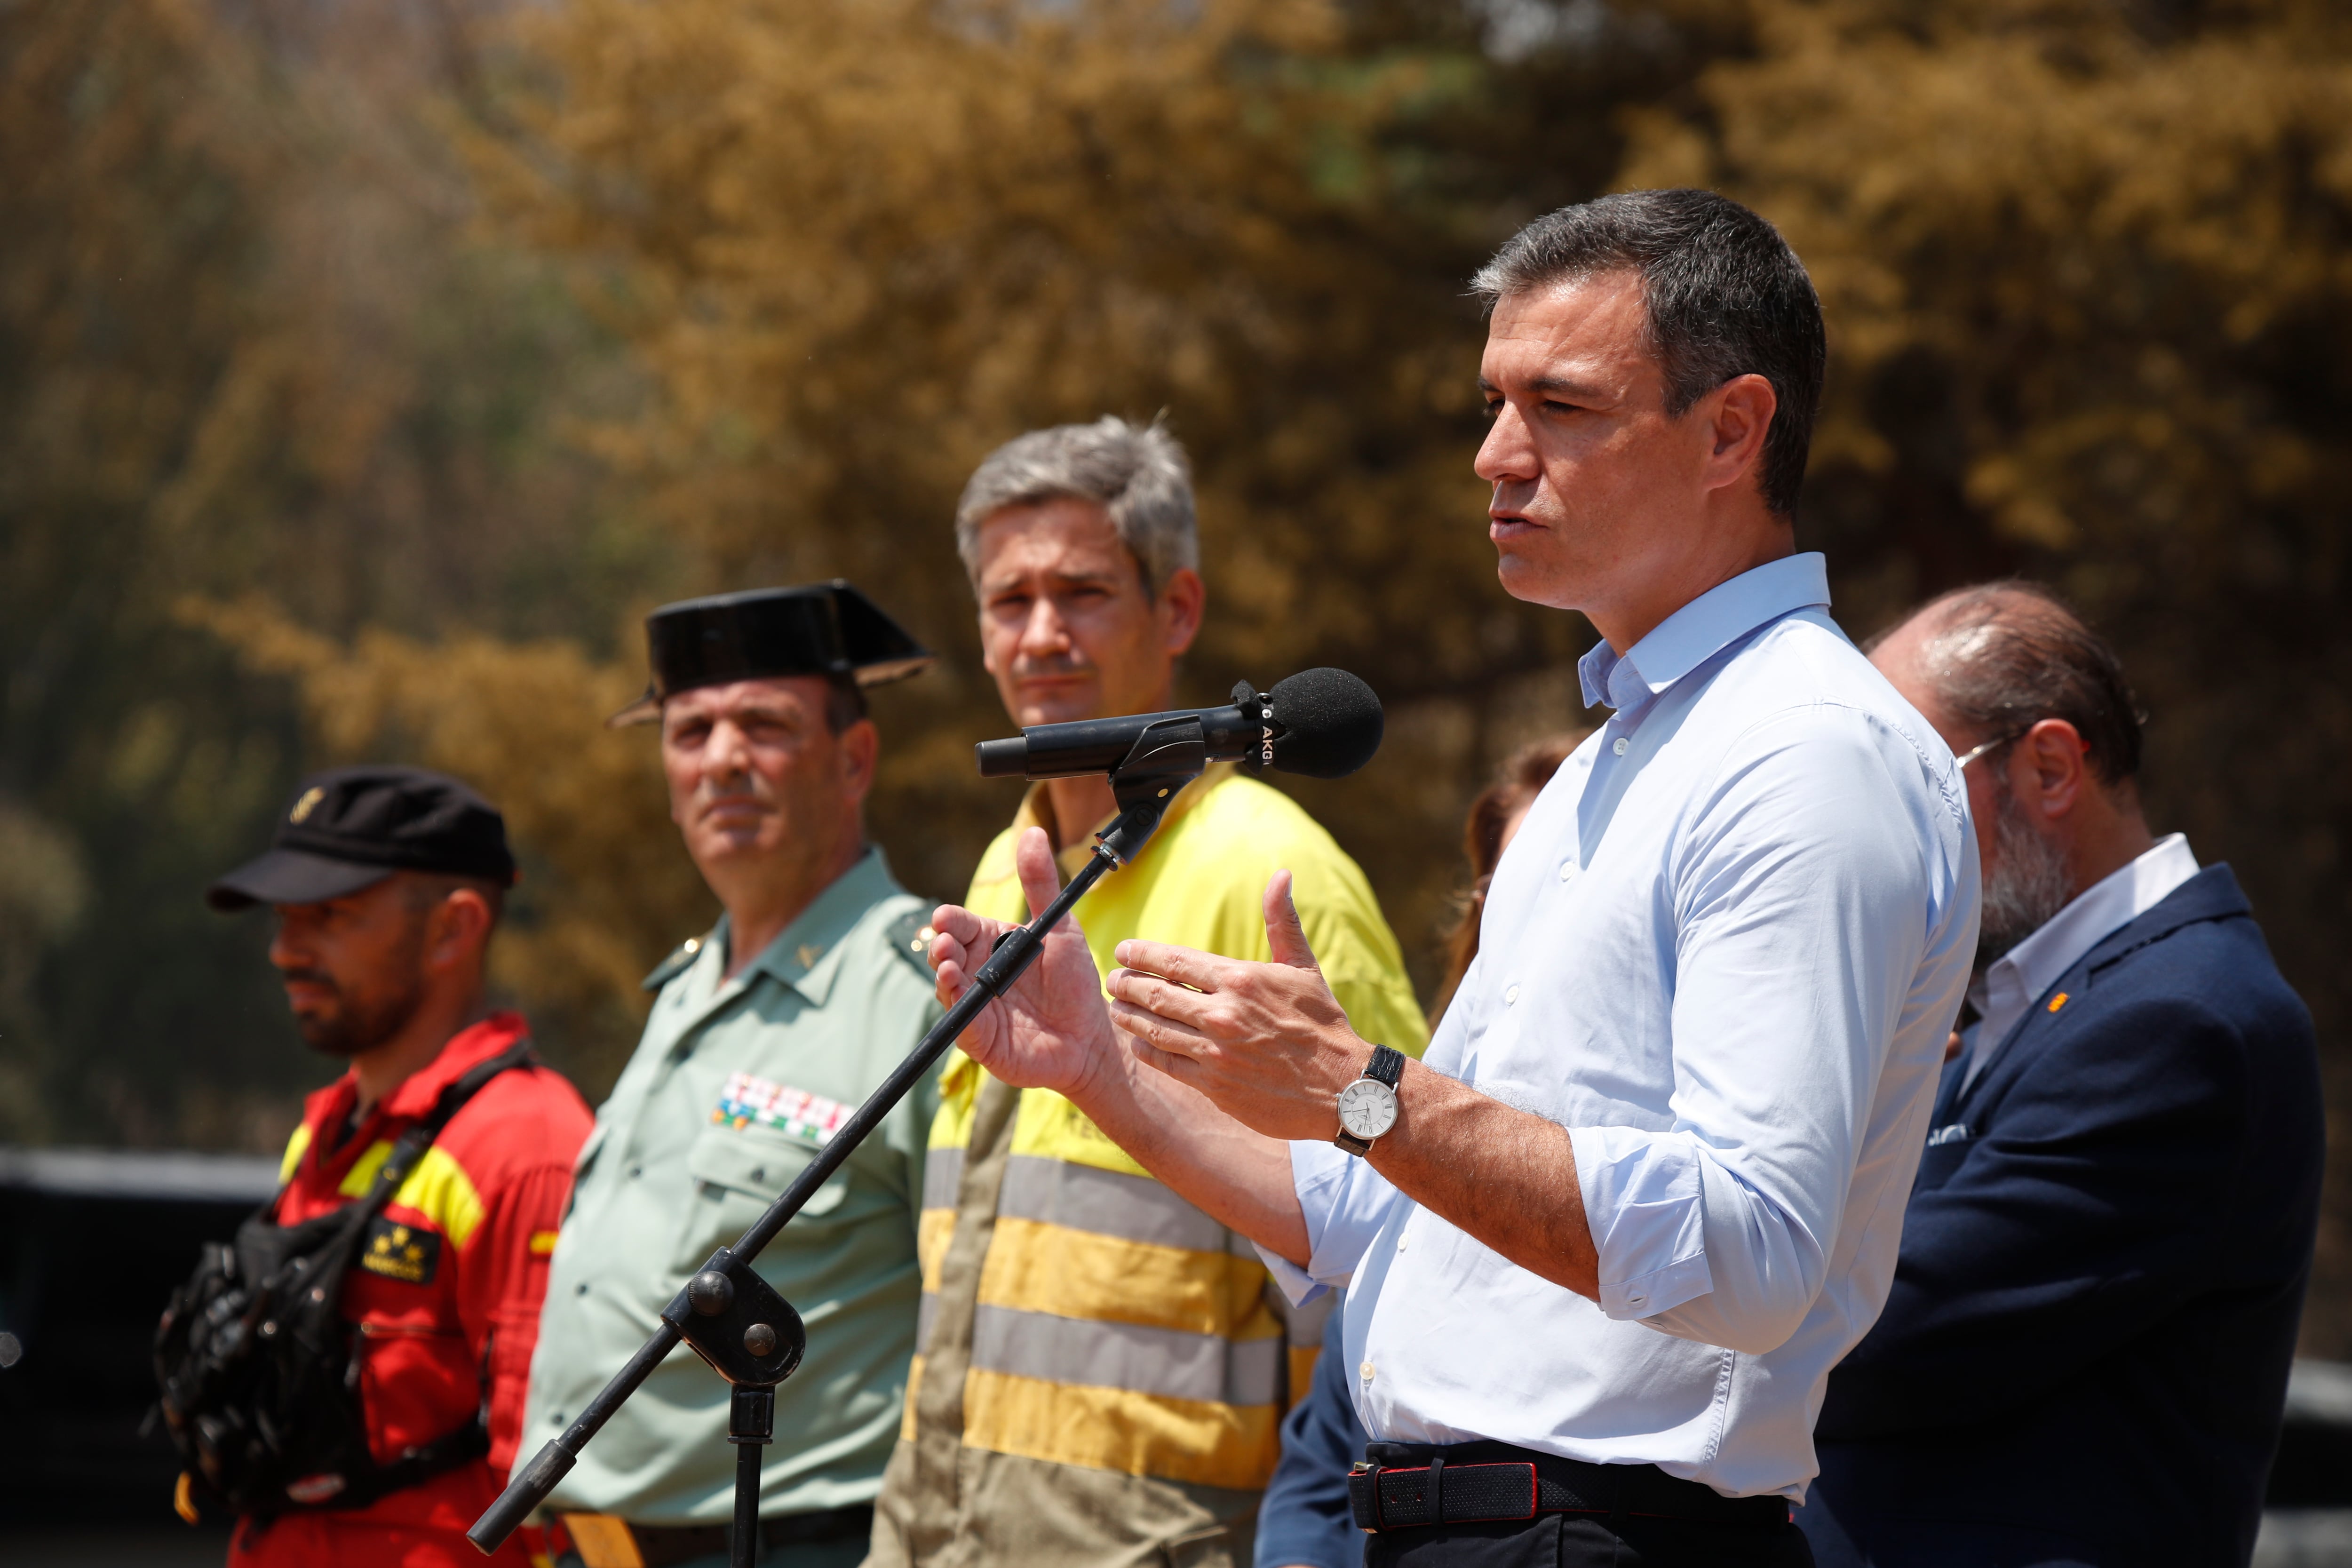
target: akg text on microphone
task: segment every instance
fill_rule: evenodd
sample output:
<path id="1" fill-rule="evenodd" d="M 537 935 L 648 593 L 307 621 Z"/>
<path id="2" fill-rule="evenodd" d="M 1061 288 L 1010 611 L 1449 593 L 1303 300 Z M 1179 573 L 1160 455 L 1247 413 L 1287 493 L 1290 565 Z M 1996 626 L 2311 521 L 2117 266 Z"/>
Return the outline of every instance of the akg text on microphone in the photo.
<path id="1" fill-rule="evenodd" d="M 1168 719 L 1196 718 L 1200 722 L 1209 761 L 1231 760 L 1309 776 L 1337 779 L 1357 771 L 1376 753 L 1384 730 L 1381 706 L 1371 688 L 1352 674 L 1328 667 L 1295 674 L 1261 695 L 1244 681 L 1227 706 L 1028 727 L 1017 737 L 980 742 L 975 751 L 982 776 L 1043 779 L 1108 773 L 1126 759 L 1147 727 Z"/>

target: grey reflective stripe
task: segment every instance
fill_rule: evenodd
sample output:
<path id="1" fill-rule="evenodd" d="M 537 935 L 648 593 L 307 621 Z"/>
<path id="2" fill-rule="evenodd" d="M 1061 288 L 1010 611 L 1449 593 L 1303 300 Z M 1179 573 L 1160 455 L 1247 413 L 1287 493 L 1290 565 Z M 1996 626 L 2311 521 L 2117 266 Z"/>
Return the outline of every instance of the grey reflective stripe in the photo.
<path id="1" fill-rule="evenodd" d="M 1230 1342 L 1214 1336 L 1123 1323 L 1067 1318 L 983 1304 L 975 1308 L 972 1367 L 1058 1383 L 1108 1387 L 1205 1403 L 1266 1405 L 1276 1402 L 1283 1376 L 1286 1347 L 1281 1338 Z"/>
<path id="2" fill-rule="evenodd" d="M 1303 1306 L 1293 1306 L 1277 1291 L 1270 1292 L 1278 1313 L 1286 1320 L 1287 1343 L 1295 1348 L 1319 1348 L 1331 1313 L 1341 1299 L 1343 1291 L 1327 1290 L 1315 1300 Z"/>
<path id="3" fill-rule="evenodd" d="M 966 1151 L 961 1146 L 932 1147 L 927 1151 L 921 1207 L 925 1209 L 951 1209 L 956 1207 Z"/>
<path id="4" fill-rule="evenodd" d="M 1013 1155 L 1008 1161 L 998 1211 L 1001 1215 L 1058 1225 L 1065 1227 L 1187 1250 L 1223 1253 L 1233 1247 L 1227 1230 L 1156 1180 L 1044 1157 Z"/>
<path id="5" fill-rule="evenodd" d="M 928 1344 L 931 1328 L 939 1310 L 939 1292 L 932 1290 L 924 1290 L 920 1297 L 919 1310 L 918 1331 L 915 1343 L 919 1353 Z"/>

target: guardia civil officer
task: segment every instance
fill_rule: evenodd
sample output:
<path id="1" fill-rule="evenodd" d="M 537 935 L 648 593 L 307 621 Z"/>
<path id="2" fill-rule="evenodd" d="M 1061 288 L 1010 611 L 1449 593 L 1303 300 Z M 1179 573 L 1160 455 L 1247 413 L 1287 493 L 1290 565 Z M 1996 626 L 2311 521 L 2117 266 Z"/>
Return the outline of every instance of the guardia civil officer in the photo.
<path id="1" fill-rule="evenodd" d="M 686 942 L 646 980 L 659 993 L 640 1046 L 596 1117 L 555 1249 L 523 1434 L 530 1448 L 557 1435 L 655 1329 L 661 1308 L 715 1248 L 734 1242 L 939 1017 L 930 974 L 919 953 L 926 906 L 900 888 L 862 826 L 879 744 L 863 689 L 919 672 L 933 658 L 856 588 L 837 583 L 715 596 L 663 606 L 648 618 L 652 687 L 614 722 L 656 721 L 674 820 L 725 914 L 709 933 Z M 920 1296 L 915 1220 L 937 1088 L 929 1082 L 908 1096 L 761 1256 L 757 1268 L 803 1315 L 809 1338 L 803 1372 L 780 1387 L 762 1485 L 761 1563 L 801 1568 L 854 1564 L 865 1554 L 874 1499 L 898 1426 Z M 729 1386 L 691 1353 L 678 1352 L 621 1408 L 551 1500 L 586 1566 L 725 1563 L 736 1455 L 726 1440 Z"/>

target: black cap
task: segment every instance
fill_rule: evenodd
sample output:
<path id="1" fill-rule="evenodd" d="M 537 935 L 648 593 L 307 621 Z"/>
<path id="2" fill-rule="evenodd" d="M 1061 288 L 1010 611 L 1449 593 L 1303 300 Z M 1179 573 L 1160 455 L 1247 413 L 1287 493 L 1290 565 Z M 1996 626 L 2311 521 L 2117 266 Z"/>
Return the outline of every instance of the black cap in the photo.
<path id="1" fill-rule="evenodd" d="M 278 823 L 269 851 L 216 880 L 206 891 L 206 902 L 216 910 L 234 911 L 259 903 L 295 904 L 317 902 L 355 892 L 398 870 L 410 870 L 472 877 L 511 887 L 517 878 L 500 813 L 467 785 L 451 777 L 425 770 L 388 765 L 361 765 L 331 770 L 305 779 Z"/>
<path id="2" fill-rule="evenodd" d="M 686 689 L 754 679 L 814 676 L 852 679 L 860 687 L 869 687 L 919 674 L 937 658 L 863 594 L 843 579 L 825 584 L 748 591 L 677 602 L 656 609 L 646 619 L 652 680 L 645 695 L 607 721 L 614 726 L 653 721 L 666 698 Z"/>

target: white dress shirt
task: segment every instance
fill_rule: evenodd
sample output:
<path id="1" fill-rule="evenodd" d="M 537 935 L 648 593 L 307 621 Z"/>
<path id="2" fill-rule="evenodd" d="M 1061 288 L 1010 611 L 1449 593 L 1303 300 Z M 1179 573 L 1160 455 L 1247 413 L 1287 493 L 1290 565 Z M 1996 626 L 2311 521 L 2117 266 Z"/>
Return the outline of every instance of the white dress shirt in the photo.
<path id="1" fill-rule="evenodd" d="M 2056 915 L 1989 966 L 1967 994 L 1979 1016 L 1965 1043 L 1969 1053 L 1964 1089 L 2030 1007 L 2102 939 L 2142 915 L 2198 873 L 2200 867 L 2183 835 L 2176 832 L 2075 898 Z"/>
<path id="2" fill-rule="evenodd" d="M 1306 1269 L 1267 1258 L 1294 1301 L 1350 1281 L 1344 1331 L 1360 1416 L 1376 1438 L 1441 1443 L 1493 1438 L 1591 1462 L 1650 1463 L 1730 1495 L 1801 1495 L 1815 1468 L 1810 1435 L 1826 1374 L 1884 1306 L 1937 1075 L 1977 939 L 1978 877 L 1973 833 L 1950 752 L 1830 620 L 1822 557 L 1806 553 L 1754 569 L 1691 602 L 1620 658 L 1600 644 L 1581 665 L 1588 700 L 1617 709 L 1540 794 L 1493 877 L 1476 959 L 1429 1047 L 1428 1066 L 1569 1129 L 1599 1267 L 1598 1303 L 1520 1268 L 1402 1194 L 1366 1163 L 1320 1142 L 1291 1146 L 1312 1252 Z"/>

